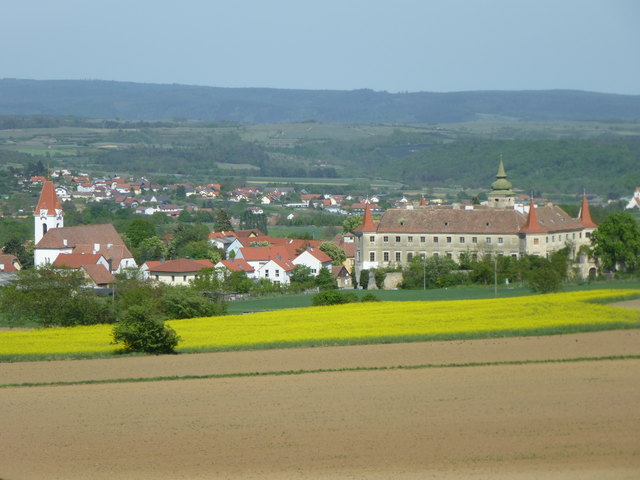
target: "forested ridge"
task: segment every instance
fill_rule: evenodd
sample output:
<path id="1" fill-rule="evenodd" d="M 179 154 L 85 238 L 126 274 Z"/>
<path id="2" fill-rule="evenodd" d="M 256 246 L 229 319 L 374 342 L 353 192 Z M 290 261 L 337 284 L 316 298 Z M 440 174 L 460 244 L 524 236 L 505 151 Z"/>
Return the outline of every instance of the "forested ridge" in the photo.
<path id="1" fill-rule="evenodd" d="M 66 115 L 92 118 L 159 121 L 180 118 L 214 121 L 233 121 L 255 123 L 278 123 L 310 120 L 339 123 L 442 123 L 475 121 L 486 115 L 521 121 L 565 121 L 640 120 L 640 96 L 622 95 L 566 90 L 526 91 L 489 91 L 437 93 L 430 92 L 394 93 L 364 89 L 348 91 L 330 90 L 302 90 L 255 88 L 224 88 L 199 86 L 151 84 L 93 80 L 38 80 L 0 79 L 0 115 Z"/>

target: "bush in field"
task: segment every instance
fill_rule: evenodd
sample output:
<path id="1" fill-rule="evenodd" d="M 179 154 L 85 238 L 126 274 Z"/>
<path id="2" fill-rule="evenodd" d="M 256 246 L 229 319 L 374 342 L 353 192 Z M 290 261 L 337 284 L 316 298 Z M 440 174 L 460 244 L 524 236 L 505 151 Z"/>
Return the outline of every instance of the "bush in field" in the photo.
<path id="1" fill-rule="evenodd" d="M 380 302 L 380 300 L 375 294 L 371 293 L 367 293 L 361 297 L 361 302 Z"/>
<path id="2" fill-rule="evenodd" d="M 312 305 L 315 306 L 331 305 L 348 303 L 357 302 L 358 300 L 357 296 L 353 293 L 342 292 L 335 290 L 325 290 L 317 294 L 312 297 Z"/>
<path id="3" fill-rule="evenodd" d="M 165 326 L 163 321 L 153 317 L 145 307 L 141 306 L 132 306 L 125 313 L 119 323 L 116 324 L 113 329 L 113 338 L 115 343 L 123 343 L 125 351 L 141 352 L 157 354 L 172 353 L 179 342 L 180 338 L 172 328 Z"/>
<path id="4" fill-rule="evenodd" d="M 165 293 L 161 300 L 162 309 L 168 318 L 173 319 L 179 319 L 210 316 L 224 315 L 226 312 L 226 303 L 222 302 L 215 302 L 205 296 L 195 288 L 184 286 L 175 286 L 166 288 Z"/>

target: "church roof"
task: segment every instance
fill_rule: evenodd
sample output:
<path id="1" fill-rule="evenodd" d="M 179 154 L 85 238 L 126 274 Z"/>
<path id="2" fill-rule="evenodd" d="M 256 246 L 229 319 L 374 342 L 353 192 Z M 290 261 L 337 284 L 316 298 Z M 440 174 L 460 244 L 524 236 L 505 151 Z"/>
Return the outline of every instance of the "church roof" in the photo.
<path id="1" fill-rule="evenodd" d="M 38 203 L 35 210 L 34 215 L 40 215 L 42 210 L 46 210 L 49 215 L 55 214 L 57 210 L 62 210 L 62 208 L 60 200 L 56 193 L 54 183 L 51 181 L 45 181 L 42 188 Z"/>
<path id="2" fill-rule="evenodd" d="M 121 261 L 126 258 L 134 258 L 111 223 L 97 225 L 87 225 L 57 228 L 48 230 L 34 248 L 39 249 L 52 249 L 57 250 L 72 249 L 73 254 L 102 254 L 106 260 L 111 262 L 112 269 L 117 269 Z"/>

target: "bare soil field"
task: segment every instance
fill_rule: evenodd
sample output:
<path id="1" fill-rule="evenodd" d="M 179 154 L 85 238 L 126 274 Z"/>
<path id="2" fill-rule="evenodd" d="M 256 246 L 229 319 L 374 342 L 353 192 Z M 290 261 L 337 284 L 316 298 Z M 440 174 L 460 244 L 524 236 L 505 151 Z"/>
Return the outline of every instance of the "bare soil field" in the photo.
<path id="1" fill-rule="evenodd" d="M 640 360 L 628 359 L 575 362 L 426 368 L 407 370 L 356 371 L 127 383 L 0 388 L 0 478 L 7 480 L 32 479 L 271 479 L 539 479 L 637 479 L 640 475 Z M 151 357 L 0 364 L 0 384 L 210 374 L 410 365 L 519 361 L 640 354 L 640 330 L 629 330 L 560 336 L 220 353 Z"/>

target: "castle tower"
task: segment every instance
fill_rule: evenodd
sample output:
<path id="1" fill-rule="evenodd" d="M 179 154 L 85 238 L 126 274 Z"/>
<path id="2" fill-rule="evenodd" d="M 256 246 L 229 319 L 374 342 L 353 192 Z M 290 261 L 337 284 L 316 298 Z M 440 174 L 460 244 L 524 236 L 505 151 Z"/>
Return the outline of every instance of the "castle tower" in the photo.
<path id="1" fill-rule="evenodd" d="M 62 206 L 60 200 L 56 194 L 54 185 L 52 181 L 48 180 L 44 182 L 38 203 L 34 212 L 34 239 L 36 246 L 49 229 L 64 227 Z"/>
<path id="2" fill-rule="evenodd" d="M 488 200 L 489 206 L 496 208 L 502 208 L 513 207 L 515 203 L 515 195 L 512 189 L 512 184 L 507 179 L 502 159 L 501 158 L 496 179 L 491 185 L 491 191 L 488 195 Z"/>

